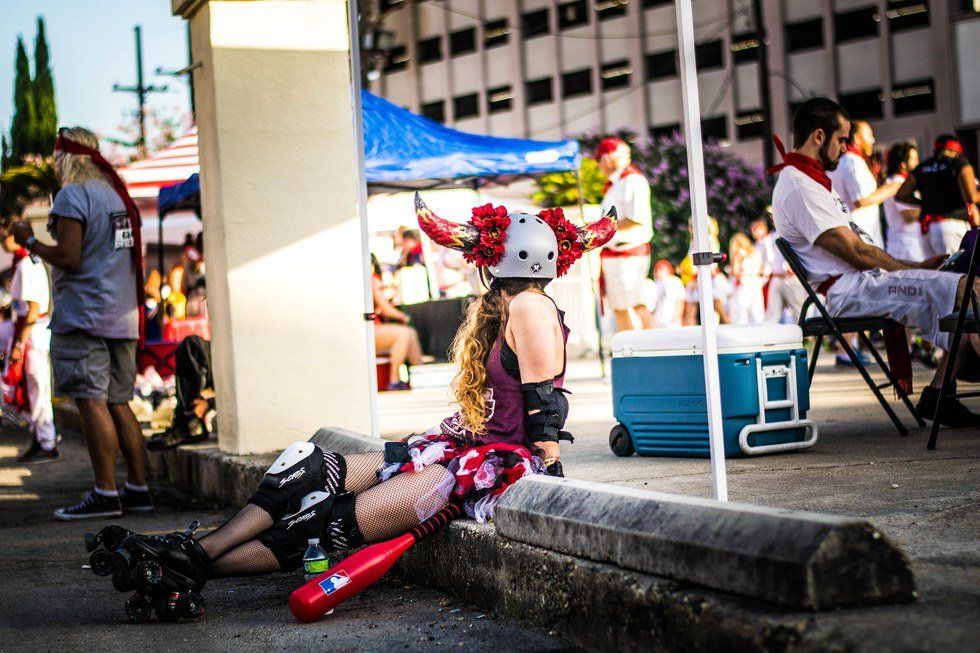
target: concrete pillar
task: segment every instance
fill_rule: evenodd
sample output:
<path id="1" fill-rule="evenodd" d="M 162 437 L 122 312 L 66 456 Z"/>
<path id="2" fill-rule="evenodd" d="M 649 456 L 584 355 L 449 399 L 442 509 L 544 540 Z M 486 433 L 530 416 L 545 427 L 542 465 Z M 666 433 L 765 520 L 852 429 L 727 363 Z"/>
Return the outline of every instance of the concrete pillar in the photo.
<path id="1" fill-rule="evenodd" d="M 363 318 L 367 294 L 359 210 L 362 188 L 359 180 L 352 98 L 350 36 L 346 0 L 172 0 L 173 13 L 190 21 L 193 53 L 200 66 L 194 73 L 200 150 L 203 222 L 221 450 L 239 454 L 274 451 L 297 439 L 305 440 L 327 423 L 366 433 L 372 433 L 373 340 Z"/>

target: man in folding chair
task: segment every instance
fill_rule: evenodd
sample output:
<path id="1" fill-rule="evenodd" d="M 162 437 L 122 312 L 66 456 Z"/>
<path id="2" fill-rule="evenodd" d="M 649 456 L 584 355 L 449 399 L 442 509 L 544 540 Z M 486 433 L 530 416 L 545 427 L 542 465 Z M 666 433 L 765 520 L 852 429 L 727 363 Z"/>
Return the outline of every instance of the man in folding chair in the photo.
<path id="1" fill-rule="evenodd" d="M 863 316 L 887 317 L 911 329 L 940 348 L 949 348 L 949 334 L 940 332 L 939 319 L 953 311 L 954 304 L 964 291 L 965 279 L 962 275 L 936 270 L 945 258 L 941 255 L 922 262 L 898 261 L 870 242 L 853 222 L 847 205 L 833 189 L 826 172 L 835 168 L 846 149 L 850 127 L 849 117 L 842 107 L 826 98 L 814 98 L 805 102 L 793 116 L 794 150 L 783 154 L 783 163 L 772 170 L 781 171 L 773 193 L 773 215 L 777 234 L 788 242 L 810 274 L 810 283 L 818 284 L 816 291 L 826 295 L 826 306 L 834 317 Z M 954 398 L 943 398 L 941 422 L 949 426 L 980 426 L 980 417 Z M 945 358 L 930 385 L 924 389 L 916 409 L 927 420 L 935 414 L 945 367 Z M 955 368 L 975 364 L 980 353 L 980 337 L 971 333 L 969 340 L 964 339 L 955 362 Z M 777 148 L 783 153 L 782 144 L 777 140 Z"/>

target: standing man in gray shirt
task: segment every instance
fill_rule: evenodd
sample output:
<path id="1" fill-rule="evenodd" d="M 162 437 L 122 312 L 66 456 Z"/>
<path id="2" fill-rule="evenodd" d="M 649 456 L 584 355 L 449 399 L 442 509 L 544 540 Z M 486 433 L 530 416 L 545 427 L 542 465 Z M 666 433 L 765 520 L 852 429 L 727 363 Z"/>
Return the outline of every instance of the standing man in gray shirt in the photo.
<path id="1" fill-rule="evenodd" d="M 98 138 L 85 128 L 61 129 L 55 151 L 55 170 L 62 187 L 54 199 L 48 230 L 57 242 L 51 246 L 38 242 L 27 224 L 16 225 L 13 230 L 16 241 L 52 265 L 54 310 L 50 321 L 52 357 L 55 392 L 75 398 L 95 476 L 95 487 L 78 504 L 54 511 L 59 520 L 119 517 L 125 512 L 145 512 L 153 509 L 145 472 L 145 442 L 139 425 L 128 404 L 133 395 L 136 367 L 136 351 L 141 325 L 141 270 L 137 213 L 119 178 L 98 151 Z M 114 464 L 120 450 L 127 464 L 126 488 L 117 490 Z"/>

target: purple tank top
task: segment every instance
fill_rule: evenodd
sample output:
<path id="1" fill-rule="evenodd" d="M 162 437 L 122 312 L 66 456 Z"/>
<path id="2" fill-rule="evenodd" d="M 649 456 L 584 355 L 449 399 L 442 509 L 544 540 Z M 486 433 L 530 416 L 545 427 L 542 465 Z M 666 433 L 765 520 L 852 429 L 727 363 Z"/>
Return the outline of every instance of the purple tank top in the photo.
<path id="1" fill-rule="evenodd" d="M 462 424 L 461 415 L 459 411 L 441 422 L 440 429 L 444 434 L 469 442 L 476 442 L 480 444 L 499 442 L 511 444 L 525 444 L 523 397 L 520 390 L 521 381 L 508 374 L 502 365 L 501 352 L 505 336 L 505 329 L 502 329 L 487 360 L 487 397 L 486 401 L 487 419 L 484 433 L 476 436 Z M 559 375 L 554 378 L 554 386 L 562 387 L 566 370 L 567 358 L 563 347 L 563 367 Z M 566 345 L 570 331 L 564 322 L 564 313 L 556 308 L 563 334 L 563 341 Z"/>

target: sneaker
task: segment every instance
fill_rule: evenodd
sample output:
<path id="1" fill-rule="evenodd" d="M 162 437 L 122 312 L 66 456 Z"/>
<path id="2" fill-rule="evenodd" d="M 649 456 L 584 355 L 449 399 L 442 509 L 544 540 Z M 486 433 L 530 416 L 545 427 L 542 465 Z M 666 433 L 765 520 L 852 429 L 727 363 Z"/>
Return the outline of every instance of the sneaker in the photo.
<path id="1" fill-rule="evenodd" d="M 943 401 L 940 423 L 945 426 L 954 427 L 980 427 L 980 416 L 970 410 L 956 398 L 947 396 Z M 928 385 L 923 391 L 915 411 L 924 419 L 932 421 L 934 417 L 940 393 L 939 389 Z"/>
<path id="2" fill-rule="evenodd" d="M 124 513 L 146 513 L 154 510 L 154 505 L 150 491 L 139 491 L 122 488 L 119 491 L 119 499 Z"/>
<path id="3" fill-rule="evenodd" d="M 387 389 L 389 391 L 404 391 L 411 390 L 411 386 L 407 383 L 403 381 L 397 381 L 395 382 L 389 382 Z"/>
<path id="4" fill-rule="evenodd" d="M 191 444 L 207 440 L 210 435 L 201 420 L 190 420 L 186 429 L 178 428 L 173 425 L 162 432 L 151 436 L 147 443 L 148 451 L 162 451 L 174 448 L 182 444 Z"/>
<path id="5" fill-rule="evenodd" d="M 17 458 L 17 462 L 21 464 L 28 465 L 40 464 L 58 461 L 60 457 L 57 447 L 47 450 L 43 449 L 37 440 L 33 440 L 28 448 Z"/>
<path id="6" fill-rule="evenodd" d="M 855 367 L 854 362 L 847 356 L 839 353 L 835 358 L 835 366 L 840 367 Z M 876 365 L 874 361 L 864 356 L 862 353 L 858 353 L 857 356 L 862 365 L 867 367 Z"/>
<path id="7" fill-rule="evenodd" d="M 59 509 L 54 512 L 55 518 L 62 521 L 70 521 L 94 518 L 101 518 L 122 517 L 123 511 L 119 497 L 106 497 L 94 491 L 88 492 L 77 505 Z"/>

